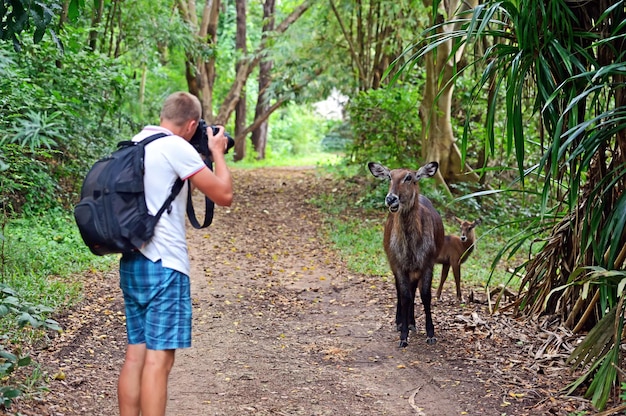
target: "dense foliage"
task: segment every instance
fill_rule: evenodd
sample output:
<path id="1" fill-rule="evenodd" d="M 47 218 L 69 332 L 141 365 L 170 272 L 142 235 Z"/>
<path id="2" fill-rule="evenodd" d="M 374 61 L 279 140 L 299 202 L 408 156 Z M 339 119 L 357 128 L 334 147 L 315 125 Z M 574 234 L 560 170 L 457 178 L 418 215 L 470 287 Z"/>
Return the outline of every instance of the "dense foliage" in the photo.
<path id="1" fill-rule="evenodd" d="M 36 44 L 24 40 L 21 52 L 15 52 L 5 43 L 0 45 L 0 84 L 0 155 L 10 170 L 0 180 L 0 203 L 5 213 L 10 215 L 24 211 L 31 213 L 43 212 L 56 206 L 68 206 L 76 197 L 78 183 L 75 178 L 80 178 L 92 161 L 110 150 L 114 139 L 128 133 L 128 126 L 124 122 L 123 103 L 128 101 L 130 80 L 119 64 L 103 56 L 72 47 L 80 33 L 68 35 L 64 54 L 54 44 L 43 42 Z"/>
<path id="2" fill-rule="evenodd" d="M 48 30 L 54 41 L 59 42 L 55 32 L 52 27 L 52 22 L 61 5 L 54 1 L 14 0 L 3 0 L 0 4 L 0 40 L 10 40 L 17 51 L 21 48 L 21 35 L 23 31 L 28 31 L 32 34 L 32 38 L 35 43 L 40 41 Z M 72 15 L 77 16 L 79 5 L 83 0 L 70 0 L 65 3 L 67 8 L 66 13 Z"/>
<path id="3" fill-rule="evenodd" d="M 382 161 L 394 167 L 403 166 L 416 166 L 421 154 L 419 140 L 421 127 L 419 121 L 418 109 L 415 103 L 419 101 L 419 95 L 417 87 L 397 87 L 392 89 L 383 89 L 363 91 L 352 97 L 347 107 L 347 112 L 352 130 L 353 139 L 350 158 L 352 162 L 363 166 L 370 160 Z"/>
<path id="4" fill-rule="evenodd" d="M 496 96 L 505 96 L 507 148 L 516 155 L 520 181 L 536 176 L 542 183 L 539 214 L 530 221 L 527 231 L 507 245 L 501 252 L 515 252 L 522 242 L 547 234 L 539 251 L 517 270 L 525 270 L 518 310 L 525 315 L 556 314 L 564 324 L 576 332 L 596 326 L 572 355 L 571 363 L 585 368 L 586 373 L 572 389 L 593 378 L 586 393 L 599 408 L 605 407 L 621 362 L 622 331 L 626 307 L 624 300 L 626 245 L 626 141 L 624 71 L 626 32 L 624 23 L 626 15 L 624 2 L 599 1 L 580 6 L 564 1 L 547 2 L 529 0 L 517 2 L 489 2 L 462 16 L 464 30 L 446 34 L 432 32 L 423 54 L 439 42 L 451 39 L 456 43 L 452 54 L 462 45 L 484 39 L 494 44 L 472 64 L 485 68 L 473 93 L 478 94 L 484 89 L 494 89 L 487 111 L 489 149 L 494 152 L 496 140 L 493 127 L 500 113 Z M 529 89 L 533 92 L 533 110 L 542 120 L 541 138 L 542 156 L 538 163 L 527 166 L 528 133 L 525 127 L 529 121 L 525 116 L 525 97 Z"/>

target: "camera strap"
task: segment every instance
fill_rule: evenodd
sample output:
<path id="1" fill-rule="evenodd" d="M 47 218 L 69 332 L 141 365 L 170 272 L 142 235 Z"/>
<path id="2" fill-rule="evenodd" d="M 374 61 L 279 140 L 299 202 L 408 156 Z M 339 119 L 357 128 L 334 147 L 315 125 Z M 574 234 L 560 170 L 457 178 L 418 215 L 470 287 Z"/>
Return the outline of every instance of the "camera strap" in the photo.
<path id="1" fill-rule="evenodd" d="M 205 196 L 205 216 L 204 221 L 201 225 L 196 216 L 192 200 L 191 186 L 188 187 L 187 208 L 187 216 L 192 226 L 197 229 L 205 228 L 211 225 L 214 213 L 214 202 L 209 198 Z M 211 160 L 205 160 L 205 165 L 213 172 L 213 166 Z"/>
<path id="2" fill-rule="evenodd" d="M 205 196 L 205 217 L 202 226 L 196 217 L 195 211 L 193 206 L 192 197 L 191 187 L 188 188 L 187 211 L 187 215 L 190 222 L 193 227 L 197 229 L 205 228 L 209 226 L 212 222 L 214 211 L 214 202 Z"/>

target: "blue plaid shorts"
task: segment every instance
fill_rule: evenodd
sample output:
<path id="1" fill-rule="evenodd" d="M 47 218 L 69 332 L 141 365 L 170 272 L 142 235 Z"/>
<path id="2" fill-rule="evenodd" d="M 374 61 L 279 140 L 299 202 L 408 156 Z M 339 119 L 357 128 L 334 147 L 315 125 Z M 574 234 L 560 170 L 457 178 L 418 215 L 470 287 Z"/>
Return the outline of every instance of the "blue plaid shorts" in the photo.
<path id="1" fill-rule="evenodd" d="M 137 251 L 130 254 L 124 254 L 120 261 L 120 286 L 124 296 L 128 344 L 140 344 L 145 343 L 147 348 L 153 350 L 166 350 L 191 347 L 191 339 L 192 306 L 190 292 L 190 282 L 188 276 L 175 270 L 163 267 L 160 261 L 154 263 Z"/>

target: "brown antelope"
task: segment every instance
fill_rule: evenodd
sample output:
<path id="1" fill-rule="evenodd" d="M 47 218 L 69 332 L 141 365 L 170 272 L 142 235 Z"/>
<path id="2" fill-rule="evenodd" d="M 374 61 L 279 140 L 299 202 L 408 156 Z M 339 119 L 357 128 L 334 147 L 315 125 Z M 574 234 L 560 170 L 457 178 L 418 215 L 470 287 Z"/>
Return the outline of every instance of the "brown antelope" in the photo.
<path id="1" fill-rule="evenodd" d="M 473 222 L 464 221 L 456 217 L 454 217 L 460 226 L 460 236 L 452 235 L 446 235 L 443 246 L 436 260 L 436 264 L 442 264 L 442 269 L 441 280 L 437 292 L 437 299 L 441 299 L 442 288 L 449 272 L 450 267 L 452 267 L 456 285 L 456 292 L 458 301 L 463 302 L 460 284 L 461 276 L 461 264 L 465 262 L 473 251 L 475 246 L 475 235 L 474 228 L 481 223 L 481 219 L 477 219 Z"/>
<path id="2" fill-rule="evenodd" d="M 370 162 L 367 167 L 376 178 L 390 180 L 389 190 L 384 201 L 389 210 L 384 230 L 384 248 L 389 264 L 394 276 L 397 295 L 396 322 L 397 328 L 400 332 L 400 347 L 407 347 L 409 329 L 415 330 L 414 302 L 417 288 L 420 288 L 420 296 L 424 309 L 426 324 L 427 343 L 433 345 L 436 341 L 431 313 L 431 292 L 434 263 L 444 240 L 444 231 L 441 217 L 427 198 L 419 193 L 418 181 L 425 177 L 432 177 L 437 171 L 439 163 L 431 162 L 417 170 L 401 169 L 390 169 L 377 163 Z"/>

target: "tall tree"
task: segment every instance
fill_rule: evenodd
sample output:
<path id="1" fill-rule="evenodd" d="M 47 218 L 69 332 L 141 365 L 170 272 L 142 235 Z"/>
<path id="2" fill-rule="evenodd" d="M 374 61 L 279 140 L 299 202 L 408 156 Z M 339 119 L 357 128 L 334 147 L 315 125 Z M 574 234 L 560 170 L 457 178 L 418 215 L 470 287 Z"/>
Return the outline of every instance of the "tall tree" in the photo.
<path id="1" fill-rule="evenodd" d="M 259 65 L 258 94 L 255 112 L 255 119 L 259 119 L 263 114 L 267 113 L 270 106 L 268 90 L 271 82 L 271 74 L 273 62 L 269 57 L 262 59 Z M 259 126 L 252 131 L 251 141 L 257 154 L 258 159 L 264 159 L 267 141 L 268 123 L 267 119 L 260 123 Z M 262 35 L 266 41 L 267 38 L 274 29 L 275 0 L 265 0 L 263 3 L 263 22 Z"/>
<path id="2" fill-rule="evenodd" d="M 98 34 L 99 26 L 101 25 L 104 12 L 104 0 L 94 0 L 94 6 L 92 14 L 91 27 L 89 34 L 89 39 L 88 44 L 91 51 L 95 51 L 97 46 Z"/>
<path id="3" fill-rule="evenodd" d="M 420 106 L 419 112 L 422 123 L 422 156 L 425 161 L 438 161 L 439 167 L 436 176 L 442 185 L 453 182 L 472 180 L 478 180 L 478 176 L 470 172 L 465 172 L 460 151 L 456 143 L 452 127 L 452 107 L 454 87 L 454 75 L 461 62 L 465 49 L 465 43 L 453 48 L 453 41 L 448 34 L 457 32 L 461 27 L 463 20 L 459 18 L 478 5 L 478 0 L 452 0 L 438 3 L 431 17 L 431 26 L 436 22 L 446 22 L 437 26 L 437 39 L 446 39 L 437 43 L 437 47 L 425 54 L 423 59 L 426 69 L 426 78 L 423 97 Z M 434 6 L 432 0 L 424 0 L 424 5 L 428 7 Z"/>
<path id="4" fill-rule="evenodd" d="M 189 90 L 193 94 L 199 97 L 203 106 L 204 117 L 213 122 L 214 117 L 213 100 L 213 88 L 216 74 L 214 56 L 207 59 L 202 55 L 198 56 L 194 51 L 187 50 L 186 70 L 186 74 Z M 198 19 L 195 0 L 177 0 L 177 5 L 182 17 L 195 31 L 196 37 L 201 44 L 200 46 L 212 50 L 217 46 L 217 24 L 219 17 L 219 10 L 220 0 L 205 0 L 200 19 Z"/>
<path id="5" fill-rule="evenodd" d="M 382 79 L 391 62 L 400 57 L 405 47 L 404 40 L 408 38 L 410 33 L 417 34 L 421 25 L 419 14 L 423 9 L 418 1 L 412 0 L 397 1 L 381 0 L 329 0 L 332 17 L 337 24 L 340 34 L 335 39 L 328 37 L 327 41 L 342 49 L 349 58 L 356 86 L 359 92 L 381 87 Z M 343 40 L 338 43 L 337 39 Z"/>
<path id="6" fill-rule="evenodd" d="M 247 43 L 246 20 L 246 6 L 247 0 L 236 0 L 236 36 L 235 45 L 236 49 L 242 57 L 246 56 L 247 50 L 246 43 Z M 241 92 L 239 101 L 237 103 L 235 111 L 235 138 L 246 128 L 246 91 L 244 85 Z M 241 144 L 246 142 L 241 140 L 235 144 L 234 155 L 234 160 L 241 160 L 245 155 L 245 146 Z M 237 60 L 235 67 L 235 72 L 238 73 L 243 61 Z"/>

